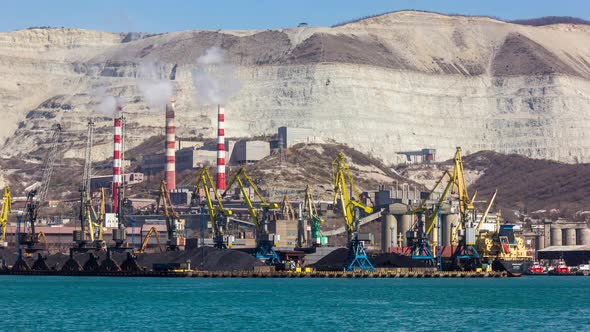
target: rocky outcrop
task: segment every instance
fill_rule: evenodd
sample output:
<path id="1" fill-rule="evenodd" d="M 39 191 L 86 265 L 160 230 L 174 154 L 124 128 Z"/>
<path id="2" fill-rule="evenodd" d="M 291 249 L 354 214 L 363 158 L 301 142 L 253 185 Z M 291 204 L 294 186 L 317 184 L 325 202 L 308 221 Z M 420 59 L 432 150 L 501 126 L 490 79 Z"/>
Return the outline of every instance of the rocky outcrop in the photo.
<path id="1" fill-rule="evenodd" d="M 126 107 L 130 144 L 134 146 L 149 137 L 163 133 L 164 116 L 161 110 L 149 110 L 137 87 L 138 68 L 142 62 L 154 62 L 160 77 L 173 80 L 177 101 L 178 134 L 185 137 L 211 137 L 214 133 L 215 108 L 198 105 L 192 83 L 191 73 L 199 56 L 212 46 L 219 46 L 227 50 L 242 89 L 227 103 L 227 136 L 240 137 L 275 133 L 278 126 L 311 127 L 318 140 L 345 143 L 390 163 L 398 161 L 397 151 L 436 147 L 438 159 L 450 158 L 456 146 L 462 146 L 465 152 L 488 150 L 570 162 L 590 161 L 590 141 L 586 139 L 590 118 L 590 27 L 583 25 L 522 26 L 485 18 L 453 16 L 408 11 L 382 15 L 332 28 L 304 27 L 265 31 L 186 31 L 155 35 L 133 36 L 73 29 L 33 29 L 0 34 L 0 111 L 4 118 L 0 136 L 4 141 L 2 154 L 6 156 L 26 155 L 42 146 L 49 134 L 47 128 L 59 121 L 66 128 L 67 156 L 81 156 L 86 117 L 97 117 L 98 143 L 105 145 L 96 158 L 108 158 L 111 126 L 108 115 L 96 113 L 96 107 L 105 95 L 118 95 Z"/>

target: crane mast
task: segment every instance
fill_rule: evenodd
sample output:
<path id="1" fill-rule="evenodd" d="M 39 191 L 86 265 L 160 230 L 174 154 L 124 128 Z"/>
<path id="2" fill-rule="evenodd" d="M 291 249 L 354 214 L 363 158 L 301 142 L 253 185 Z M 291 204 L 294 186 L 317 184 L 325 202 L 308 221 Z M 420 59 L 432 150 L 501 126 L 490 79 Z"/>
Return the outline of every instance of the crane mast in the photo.
<path id="1" fill-rule="evenodd" d="M 213 231 L 213 235 L 214 247 L 222 249 L 225 249 L 232 246 L 233 242 L 231 237 L 225 235 L 225 231 L 227 224 L 227 218 L 234 213 L 229 209 L 225 209 L 219 193 L 215 190 L 216 186 L 207 168 L 203 167 L 197 176 L 197 182 L 195 186 L 194 197 L 199 197 L 199 189 L 203 188 L 205 196 Z M 217 205 L 214 205 L 211 195 L 211 189 L 213 190 Z"/>
<path id="2" fill-rule="evenodd" d="M 241 191 L 243 198 L 256 229 L 256 250 L 255 254 L 257 258 L 263 260 L 270 265 L 276 265 L 280 264 L 280 259 L 274 249 L 275 242 L 278 242 L 278 236 L 269 232 L 268 227 L 270 219 L 270 209 L 278 209 L 278 204 L 274 203 L 268 203 L 252 180 L 243 168 L 240 168 L 238 172 L 234 175 L 228 183 L 222 197 L 225 197 L 232 187 L 237 184 Z M 245 183 L 247 183 L 254 191 L 261 202 L 256 209 L 253 204 L 246 189 Z M 258 213 L 259 209 L 263 213 Z"/>
<path id="3" fill-rule="evenodd" d="M 334 206 L 336 206 L 339 199 L 341 204 L 341 208 L 345 221 L 348 238 L 348 258 L 344 268 L 348 271 L 353 271 L 359 269 L 365 271 L 374 271 L 374 267 L 369 260 L 365 250 L 363 242 L 359 240 L 358 234 L 359 228 L 360 209 L 369 215 L 373 212 L 372 208 L 361 203 L 359 200 L 361 196 L 355 185 L 346 162 L 344 154 L 340 152 L 337 157 L 332 163 L 334 194 Z"/>

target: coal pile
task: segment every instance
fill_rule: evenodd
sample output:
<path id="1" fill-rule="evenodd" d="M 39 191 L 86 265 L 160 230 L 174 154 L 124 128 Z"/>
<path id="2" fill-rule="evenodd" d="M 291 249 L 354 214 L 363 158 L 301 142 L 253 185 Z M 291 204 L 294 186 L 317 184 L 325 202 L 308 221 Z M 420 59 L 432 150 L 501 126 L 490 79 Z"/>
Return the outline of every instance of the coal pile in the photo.
<path id="1" fill-rule="evenodd" d="M 415 260 L 408 256 L 395 253 L 383 253 L 385 254 L 380 254 L 369 256 L 369 259 L 375 268 L 394 268 L 398 267 L 402 268 L 417 267 L 427 267 L 425 260 Z M 320 271 L 338 271 L 342 270 L 347 262 L 348 256 L 348 249 L 344 248 L 339 248 L 317 261 L 312 267 Z"/>
<path id="2" fill-rule="evenodd" d="M 319 271 L 339 271 L 343 270 L 343 269 L 348 257 L 348 249 L 344 248 L 340 248 L 333 251 L 319 260 L 314 264 L 310 266 L 314 268 Z"/>
<path id="3" fill-rule="evenodd" d="M 153 264 L 162 263 L 187 263 L 190 259 L 191 269 L 214 271 L 253 271 L 255 266 L 266 265 L 253 256 L 237 250 L 225 249 L 219 249 L 211 247 L 205 247 L 204 249 L 198 248 L 183 251 L 145 254 L 138 255 L 137 259 L 140 266 L 144 266 L 148 269 L 152 268 Z"/>
<path id="4" fill-rule="evenodd" d="M 238 250 L 224 249 L 219 249 L 211 247 L 205 247 L 203 251 L 199 248 L 182 251 L 172 251 L 160 253 L 146 253 L 137 255 L 137 264 L 145 270 L 152 270 L 154 264 L 160 264 L 177 263 L 186 264 L 190 259 L 190 265 L 191 269 L 214 271 L 253 271 L 255 266 L 261 266 L 265 264 L 249 254 Z M 59 270 L 65 265 L 70 256 L 62 253 L 49 255 L 42 253 L 49 270 Z M 107 252 L 88 252 L 74 254 L 74 259 L 78 262 L 80 266 L 84 266 L 90 259 L 90 255 L 95 255 L 99 264 L 102 264 L 107 258 Z M 6 265 L 14 265 L 17 257 L 13 250 L 0 249 L 0 259 L 4 259 Z M 111 252 L 111 259 L 118 264 L 120 267 L 127 258 L 127 252 Z M 32 267 L 37 258 L 37 253 L 30 257 L 24 258 L 28 265 Z"/>

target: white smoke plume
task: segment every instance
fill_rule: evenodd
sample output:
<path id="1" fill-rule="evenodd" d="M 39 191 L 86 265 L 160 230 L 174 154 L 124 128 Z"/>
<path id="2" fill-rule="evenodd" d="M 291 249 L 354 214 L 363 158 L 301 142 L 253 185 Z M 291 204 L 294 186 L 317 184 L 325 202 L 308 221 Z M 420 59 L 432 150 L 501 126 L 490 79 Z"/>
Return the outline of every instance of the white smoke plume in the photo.
<path id="1" fill-rule="evenodd" d="M 165 109 L 165 105 L 169 101 L 173 94 L 173 87 L 171 81 L 161 77 L 161 73 L 155 63 L 150 63 L 146 62 L 140 64 L 138 72 L 138 87 L 144 99 L 148 104 L 151 110 L 160 111 Z"/>
<path id="2" fill-rule="evenodd" d="M 106 115 L 110 117 L 114 117 L 116 109 L 117 103 L 117 98 L 109 94 L 106 87 L 98 87 L 94 93 L 94 94 L 101 99 L 100 103 L 94 107 L 94 111 Z"/>
<path id="3" fill-rule="evenodd" d="M 197 59 L 197 66 L 192 73 L 193 83 L 196 90 L 196 100 L 198 104 L 205 105 L 212 105 L 223 104 L 240 89 L 240 82 L 235 78 L 234 67 L 227 63 L 227 55 L 226 51 L 216 46 L 206 49 L 206 53 Z"/>

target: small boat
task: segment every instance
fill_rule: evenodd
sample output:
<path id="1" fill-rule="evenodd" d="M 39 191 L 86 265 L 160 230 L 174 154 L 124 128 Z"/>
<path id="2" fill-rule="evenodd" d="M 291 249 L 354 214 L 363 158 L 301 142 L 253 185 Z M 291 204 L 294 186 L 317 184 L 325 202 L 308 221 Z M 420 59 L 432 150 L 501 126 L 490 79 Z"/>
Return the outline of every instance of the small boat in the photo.
<path id="1" fill-rule="evenodd" d="M 543 266 L 538 262 L 534 262 L 533 265 L 530 266 L 527 272 L 527 274 L 532 275 L 540 275 L 545 274 Z"/>
<path id="2" fill-rule="evenodd" d="M 567 265 L 564 260 L 560 260 L 557 265 L 553 270 L 549 271 L 549 274 L 556 275 L 574 275 L 574 273 L 572 273 L 570 269 Z"/>

